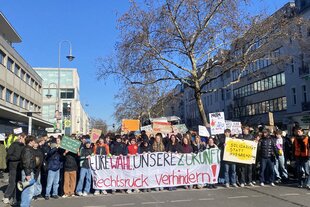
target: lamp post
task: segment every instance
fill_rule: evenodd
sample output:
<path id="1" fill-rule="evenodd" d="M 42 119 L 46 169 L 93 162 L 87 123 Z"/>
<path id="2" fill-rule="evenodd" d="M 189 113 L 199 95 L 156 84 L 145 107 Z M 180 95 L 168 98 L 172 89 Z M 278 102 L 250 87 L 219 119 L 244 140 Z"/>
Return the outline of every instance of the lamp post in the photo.
<path id="1" fill-rule="evenodd" d="M 61 48 L 64 43 L 67 43 L 69 46 L 69 55 L 65 57 L 71 62 L 75 57 L 72 54 L 72 46 L 71 42 L 67 40 L 64 40 L 59 42 L 58 53 L 58 76 L 57 93 L 57 101 L 58 105 L 56 109 L 60 114 L 60 108 L 61 110 L 60 104 L 61 106 L 60 88 L 60 71 L 61 55 Z M 56 123 L 58 123 L 59 119 L 56 119 Z M 56 125 L 60 127 L 60 124 L 58 124 Z M 62 130 L 61 131 L 62 133 Z"/>

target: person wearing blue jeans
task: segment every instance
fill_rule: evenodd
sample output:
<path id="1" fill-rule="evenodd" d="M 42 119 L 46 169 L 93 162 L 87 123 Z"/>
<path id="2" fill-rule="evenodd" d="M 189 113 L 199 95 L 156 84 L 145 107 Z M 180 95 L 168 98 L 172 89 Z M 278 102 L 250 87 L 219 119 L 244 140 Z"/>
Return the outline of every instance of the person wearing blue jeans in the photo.
<path id="1" fill-rule="evenodd" d="M 224 163 L 225 175 L 225 183 L 227 184 L 225 184 L 227 188 L 230 187 L 230 184 L 235 187 L 238 187 L 236 183 L 236 164 L 231 162 L 226 162 Z"/>
<path id="2" fill-rule="evenodd" d="M 78 155 L 80 159 L 80 167 L 81 167 L 80 171 L 80 175 L 78 183 L 76 190 L 76 194 L 79 196 L 86 196 L 88 195 L 90 191 L 91 179 L 91 171 L 89 167 L 89 161 L 91 154 L 92 156 L 93 151 L 91 148 L 91 143 L 89 139 L 87 139 L 84 148 L 83 146 L 78 154 Z M 85 187 L 83 192 L 84 179 L 85 181 Z"/>
<path id="3" fill-rule="evenodd" d="M 36 167 L 36 158 L 33 147 L 35 143 L 35 138 L 31 136 L 27 136 L 27 137 L 25 141 L 26 146 L 23 150 L 21 154 L 22 174 L 22 181 L 30 181 L 34 179 L 34 174 Z M 21 196 L 21 202 L 20 207 L 30 207 L 34 192 L 34 185 L 30 185 L 23 190 Z"/>
<path id="4" fill-rule="evenodd" d="M 60 170 L 62 166 L 62 164 L 59 146 L 58 144 L 54 142 L 51 144 L 51 148 L 50 150 L 47 154 L 48 170 L 47 185 L 46 189 L 45 200 L 48 200 L 50 196 L 51 189 L 53 188 L 52 198 L 58 199 L 58 193 L 60 174 Z"/>

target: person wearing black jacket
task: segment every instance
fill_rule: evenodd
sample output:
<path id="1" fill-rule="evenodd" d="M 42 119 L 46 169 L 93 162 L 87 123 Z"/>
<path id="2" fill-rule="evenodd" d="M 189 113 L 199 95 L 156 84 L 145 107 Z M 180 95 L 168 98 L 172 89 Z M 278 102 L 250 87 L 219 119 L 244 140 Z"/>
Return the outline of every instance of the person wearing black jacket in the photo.
<path id="1" fill-rule="evenodd" d="M 115 156 L 116 156 L 125 155 L 123 156 L 127 155 L 128 151 L 127 153 L 127 148 L 126 144 L 123 143 L 121 137 L 122 136 L 117 135 L 116 137 L 116 141 L 113 142 L 113 144 L 111 144 L 111 154 Z"/>
<path id="2" fill-rule="evenodd" d="M 30 182 L 35 179 L 36 162 L 36 158 L 35 153 L 33 148 L 35 144 L 35 138 L 32 136 L 27 136 L 26 140 L 25 141 L 26 146 L 24 148 L 21 154 L 21 158 L 22 178 L 22 182 L 26 181 Z M 27 187 L 23 189 L 21 196 L 21 202 L 20 206 L 23 207 L 30 207 L 34 192 L 34 185 L 30 185 Z"/>
<path id="3" fill-rule="evenodd" d="M 39 147 L 39 142 L 41 141 L 41 137 L 40 139 L 36 140 L 33 149 L 34 147 L 34 152 L 36 159 L 35 177 L 36 183 L 34 185 L 34 199 L 41 197 L 42 190 L 41 177 L 41 167 L 43 162 L 44 156 L 43 152 Z"/>
<path id="4" fill-rule="evenodd" d="M 172 134 L 170 137 L 170 139 L 166 147 L 166 151 L 168 152 L 175 153 L 181 153 L 182 149 L 181 149 L 182 147 L 180 143 L 178 141 L 175 135 Z"/>
<path id="5" fill-rule="evenodd" d="M 74 196 L 75 189 L 76 185 L 76 179 L 78 167 L 77 162 L 77 154 L 70 152 L 67 150 L 66 150 L 63 155 L 65 156 L 64 169 L 64 193 L 63 197 Z M 77 149 L 77 153 L 78 151 L 80 149 Z"/>
<path id="6" fill-rule="evenodd" d="M 13 202 L 15 203 L 17 202 L 16 189 L 16 184 L 17 180 L 20 180 L 20 175 L 16 172 L 20 172 L 20 165 L 21 153 L 25 145 L 25 141 L 26 135 L 23 133 L 19 135 L 19 139 L 12 143 L 8 149 L 7 153 L 7 157 L 9 173 L 9 183 L 4 194 L 2 201 L 6 204 L 10 203 L 10 199 L 13 198 Z"/>
<path id="7" fill-rule="evenodd" d="M 86 139 L 88 140 L 85 140 L 85 146 L 81 148 L 80 152 L 78 154 L 80 161 L 80 175 L 78 183 L 76 190 L 77 195 L 82 196 L 86 196 L 90 193 L 91 181 L 91 172 L 89 164 L 89 160 L 91 155 L 92 155 L 93 151 L 91 147 L 91 143 L 90 139 Z M 84 180 L 85 178 L 85 187 L 83 192 Z"/>
<path id="8" fill-rule="evenodd" d="M 261 161 L 260 176 L 260 185 L 263 186 L 266 180 L 271 186 L 275 186 L 274 183 L 274 167 L 275 161 L 278 157 L 278 152 L 275 143 L 273 139 L 270 135 L 270 133 L 268 129 L 264 129 L 263 131 L 263 135 L 259 142 L 258 148 Z M 266 171 L 270 173 L 267 174 Z M 267 175 L 265 178 L 265 174 Z"/>

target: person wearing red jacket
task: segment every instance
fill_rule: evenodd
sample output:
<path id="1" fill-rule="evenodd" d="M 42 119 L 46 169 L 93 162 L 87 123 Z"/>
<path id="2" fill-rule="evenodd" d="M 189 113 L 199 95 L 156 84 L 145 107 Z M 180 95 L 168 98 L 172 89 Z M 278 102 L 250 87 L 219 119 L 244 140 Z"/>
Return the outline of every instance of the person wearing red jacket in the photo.
<path id="1" fill-rule="evenodd" d="M 134 137 L 130 139 L 130 143 L 127 148 L 128 149 L 128 153 L 129 157 L 131 155 L 136 155 L 138 154 L 138 150 L 139 148 L 137 142 L 136 144 L 136 140 Z M 128 189 L 126 192 L 129 194 L 133 192 L 132 189 Z M 134 192 L 139 193 L 140 191 L 139 189 L 135 189 Z"/>

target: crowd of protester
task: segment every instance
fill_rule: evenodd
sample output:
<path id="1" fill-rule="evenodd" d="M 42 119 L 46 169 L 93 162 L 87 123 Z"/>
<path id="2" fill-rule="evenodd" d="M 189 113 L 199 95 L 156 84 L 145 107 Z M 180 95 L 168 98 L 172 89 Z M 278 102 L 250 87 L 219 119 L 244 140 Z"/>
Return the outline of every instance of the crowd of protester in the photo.
<path id="1" fill-rule="evenodd" d="M 108 134 L 100 137 L 96 143 L 92 143 L 88 134 L 78 137 L 72 134 L 72 138 L 81 140 L 81 145 L 77 153 L 70 152 L 60 147 L 62 136 L 54 137 L 43 136 L 39 137 L 27 136 L 23 133 L 16 135 L 10 134 L 4 142 L 0 142 L 0 178 L 3 178 L 3 173 L 6 169 L 9 174 L 8 184 L 2 199 L 3 203 L 20 203 L 20 207 L 29 207 L 32 200 L 43 198 L 47 200 L 61 197 L 86 196 L 92 194 L 97 195 L 110 193 L 115 194 L 116 190 L 105 190 L 93 189 L 91 171 L 89 165 L 89 158 L 93 155 L 110 155 L 114 156 L 127 155 L 135 155 L 141 153 L 160 152 L 183 153 L 197 153 L 209 148 L 219 148 L 223 154 L 226 138 L 230 138 L 255 141 L 258 145 L 256 164 L 244 164 L 222 161 L 217 185 L 211 184 L 192 186 L 184 186 L 185 189 L 201 188 L 215 188 L 219 185 L 223 185 L 228 188 L 233 187 L 241 187 L 258 185 L 263 186 L 267 184 L 274 186 L 278 183 L 287 183 L 295 179 L 299 188 L 310 188 L 309 169 L 310 171 L 309 150 L 310 150 L 308 137 L 298 125 L 293 131 L 293 135 L 289 136 L 281 130 L 276 130 L 272 132 L 266 128 L 257 128 L 243 127 L 242 134 L 232 136 L 230 130 L 226 129 L 223 135 L 200 137 L 196 132 L 190 132 L 183 134 L 172 134 L 164 136 L 160 133 L 148 136 L 143 130 L 140 135 L 131 134 L 121 135 Z M 136 189 L 120 190 L 120 193 L 133 193 L 156 191 L 163 191 L 163 187 L 153 189 Z M 26 187 L 21 193 L 16 187 L 18 181 L 36 181 L 33 185 Z M 176 187 L 168 187 L 169 191 L 176 190 Z"/>

